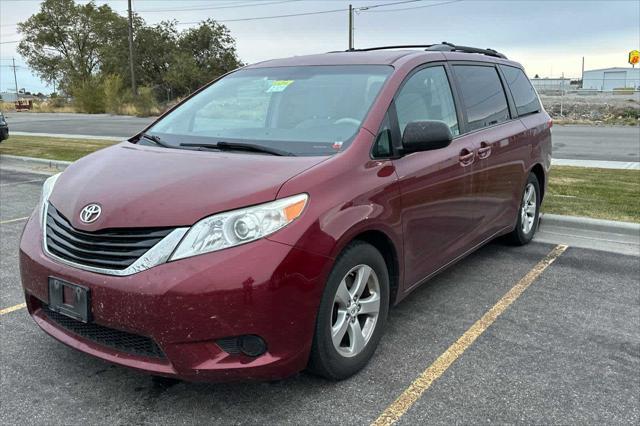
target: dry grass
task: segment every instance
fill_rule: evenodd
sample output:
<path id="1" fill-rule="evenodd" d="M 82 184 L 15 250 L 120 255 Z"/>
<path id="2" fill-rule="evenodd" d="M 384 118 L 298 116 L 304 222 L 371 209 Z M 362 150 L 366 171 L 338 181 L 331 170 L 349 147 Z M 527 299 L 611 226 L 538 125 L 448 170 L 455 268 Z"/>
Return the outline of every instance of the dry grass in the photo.
<path id="1" fill-rule="evenodd" d="M 82 157 L 98 150 L 112 145 L 118 142 L 113 141 L 55 138 L 24 136 L 10 136 L 10 138 L 0 143 L 0 154 L 4 154 L 67 161 L 74 161 Z"/>
<path id="2" fill-rule="evenodd" d="M 63 104 L 62 106 L 56 105 L 50 102 L 33 102 L 33 109 L 29 111 L 25 111 L 25 113 L 74 113 L 83 112 L 71 103 Z M 153 106 L 150 108 L 141 108 L 132 103 L 126 103 L 121 105 L 119 109 L 115 113 L 122 115 L 126 115 L 142 117 L 155 116 L 160 115 L 163 110 L 157 106 Z M 0 102 L 0 111 L 5 112 L 15 112 L 15 107 L 14 103 L 6 102 Z"/>
<path id="3" fill-rule="evenodd" d="M 15 111 L 15 107 L 14 103 L 7 102 L 1 101 L 0 104 L 0 111 L 3 112 L 8 112 Z"/>

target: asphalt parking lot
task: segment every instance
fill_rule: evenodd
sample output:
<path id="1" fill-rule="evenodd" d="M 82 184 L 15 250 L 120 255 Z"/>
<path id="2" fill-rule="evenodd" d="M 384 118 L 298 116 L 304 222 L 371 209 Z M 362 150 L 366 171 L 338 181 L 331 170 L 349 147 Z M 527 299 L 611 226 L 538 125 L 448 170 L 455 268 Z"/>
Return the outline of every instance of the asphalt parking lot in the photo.
<path id="1" fill-rule="evenodd" d="M 73 350 L 43 334 L 20 305 L 23 301 L 17 262 L 19 238 L 25 220 L 39 200 L 40 187 L 46 176 L 0 169 L 0 373 L 0 423 L 5 424 L 315 424 L 371 424 L 383 414 L 399 414 L 398 424 L 436 423 L 639 424 L 640 418 L 640 263 L 638 257 L 568 247 L 545 269 L 531 276 L 532 271 L 557 245 L 533 243 L 525 247 L 511 247 L 498 243 L 489 244 L 415 291 L 411 296 L 391 311 L 387 331 L 370 365 L 357 376 L 335 384 L 304 373 L 282 381 L 270 383 L 197 384 L 157 379 L 106 363 Z M 534 278 L 512 304 L 502 307 L 501 314 L 466 343 L 465 352 L 446 350 L 474 330 L 476 322 L 528 276 Z M 454 358 L 403 412 L 398 413 L 392 404 L 432 365 L 438 366 L 444 354 Z"/>

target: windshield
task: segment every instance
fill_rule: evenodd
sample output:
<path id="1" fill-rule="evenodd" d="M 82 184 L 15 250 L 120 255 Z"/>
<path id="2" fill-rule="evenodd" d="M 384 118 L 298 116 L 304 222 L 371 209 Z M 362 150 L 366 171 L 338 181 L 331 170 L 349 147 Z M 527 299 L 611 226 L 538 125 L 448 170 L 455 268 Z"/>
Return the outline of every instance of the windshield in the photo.
<path id="1" fill-rule="evenodd" d="M 279 149 L 297 155 L 325 155 L 334 153 L 347 146 L 351 142 L 392 68 L 384 65 L 351 66 L 308 66 L 246 69 L 235 72 L 214 83 L 177 108 L 149 129 L 148 133 L 160 137 L 164 143 L 174 146 L 184 143 L 214 144 L 220 142 L 247 143 Z"/>

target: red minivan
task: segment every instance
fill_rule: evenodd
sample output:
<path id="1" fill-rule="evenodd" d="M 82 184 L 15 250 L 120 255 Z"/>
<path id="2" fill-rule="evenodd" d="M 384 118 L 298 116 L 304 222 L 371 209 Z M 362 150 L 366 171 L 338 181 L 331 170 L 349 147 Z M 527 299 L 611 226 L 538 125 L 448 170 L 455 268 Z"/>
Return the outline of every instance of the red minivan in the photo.
<path id="1" fill-rule="evenodd" d="M 29 312 L 41 329 L 69 346 L 102 359 L 157 375 L 208 381 L 283 378 L 306 368 L 329 379 L 345 379 L 365 366 L 382 337 L 389 308 L 433 276 L 499 235 L 525 245 L 535 234 L 551 161 L 551 122 L 521 66 L 495 51 L 445 44 L 383 47 L 265 61 L 233 71 L 204 87 L 129 140 L 87 156 L 45 181 L 40 204 L 28 221 L 20 245 L 20 270 Z"/>

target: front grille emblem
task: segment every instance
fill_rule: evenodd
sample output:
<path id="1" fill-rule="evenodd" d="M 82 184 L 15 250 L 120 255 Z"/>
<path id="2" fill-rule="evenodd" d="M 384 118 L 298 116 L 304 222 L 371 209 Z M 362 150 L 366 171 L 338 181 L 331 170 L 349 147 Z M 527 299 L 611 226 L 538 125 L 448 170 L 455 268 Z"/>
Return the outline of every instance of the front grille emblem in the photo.
<path id="1" fill-rule="evenodd" d="M 80 220 L 84 223 L 91 223 L 97 220 L 101 213 L 101 207 L 97 204 L 89 204 L 82 209 L 80 213 Z"/>

